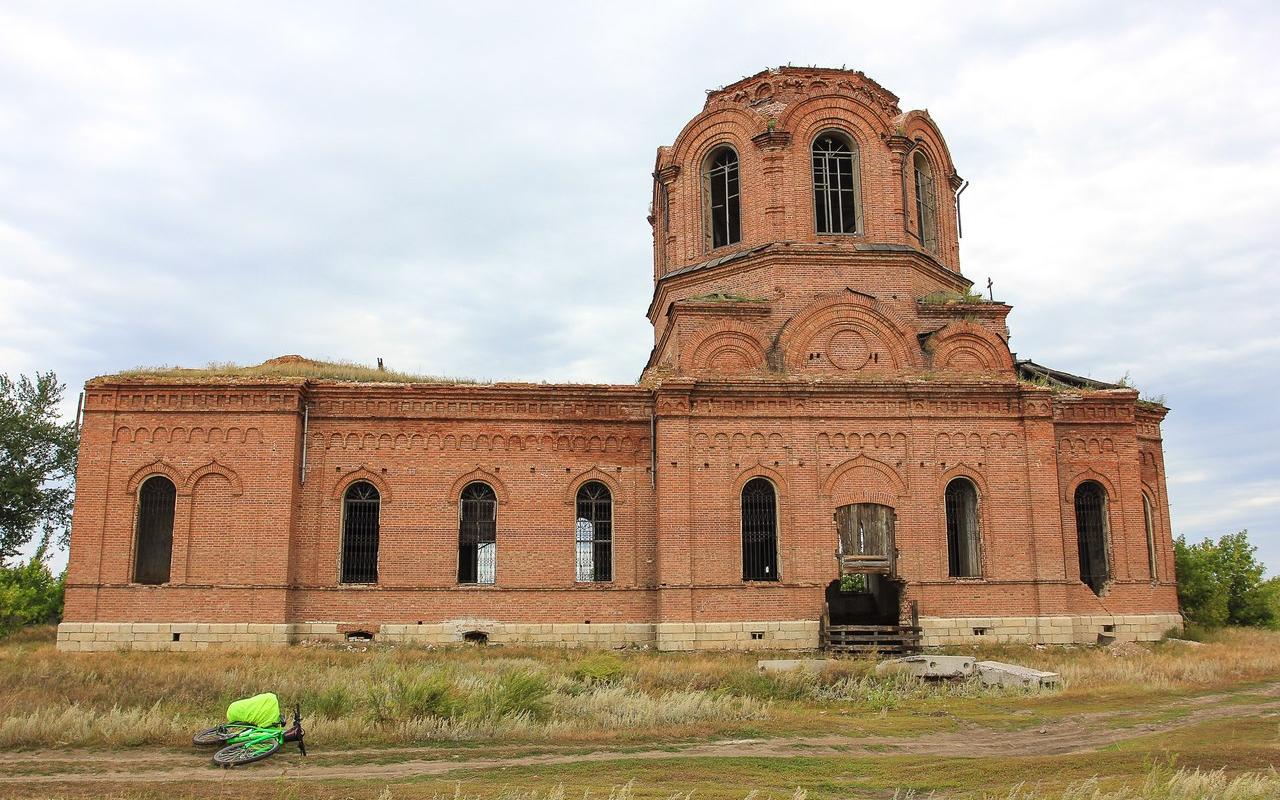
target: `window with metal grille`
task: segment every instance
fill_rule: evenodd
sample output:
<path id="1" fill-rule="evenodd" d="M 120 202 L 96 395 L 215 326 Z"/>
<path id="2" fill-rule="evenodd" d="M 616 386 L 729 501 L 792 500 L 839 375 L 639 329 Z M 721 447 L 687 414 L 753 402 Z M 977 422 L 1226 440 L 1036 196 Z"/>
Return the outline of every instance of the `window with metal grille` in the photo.
<path id="1" fill-rule="evenodd" d="M 576 580 L 580 582 L 606 582 L 612 580 L 612 502 L 611 493 L 607 486 L 598 481 L 588 481 L 579 488 L 576 498 L 575 567 Z"/>
<path id="2" fill-rule="evenodd" d="M 936 201 L 935 185 L 931 167 L 928 160 L 923 153 L 917 152 L 913 159 L 914 171 L 917 228 L 922 247 L 932 252 L 937 250 Z"/>
<path id="3" fill-rule="evenodd" d="M 753 478 L 744 485 L 741 495 L 742 545 L 743 581 L 778 581 L 777 552 L 777 509 L 776 494 L 773 484 L 765 478 Z"/>
<path id="4" fill-rule="evenodd" d="M 708 156 L 704 173 L 704 201 L 706 208 L 706 234 L 711 248 L 717 248 L 740 242 L 740 201 L 738 156 L 732 148 L 724 146 L 716 149 Z"/>
<path id="5" fill-rule="evenodd" d="M 139 489 L 136 523 L 136 545 L 134 569 L 134 581 L 143 584 L 164 584 L 170 581 L 174 516 L 176 497 L 176 487 L 167 477 L 156 475 L 145 480 Z"/>
<path id="6" fill-rule="evenodd" d="M 496 520 L 497 498 L 493 488 L 483 482 L 473 482 L 466 485 L 461 492 L 460 501 L 458 582 L 465 584 L 494 584 L 496 576 Z"/>
<path id="7" fill-rule="evenodd" d="M 946 486 L 945 495 L 949 577 L 977 577 L 981 575 L 981 568 L 977 489 L 968 478 L 955 478 Z"/>
<path id="8" fill-rule="evenodd" d="M 813 183 L 815 203 L 815 223 L 817 234 L 857 234 L 860 230 L 858 152 L 849 139 L 838 133 L 826 133 L 815 139 L 812 148 Z"/>
<path id="9" fill-rule="evenodd" d="M 1076 489 L 1074 498 L 1080 570 L 1080 580 L 1089 586 L 1095 594 L 1100 594 L 1109 576 L 1109 567 L 1106 546 L 1106 494 L 1102 486 L 1095 481 L 1086 481 Z"/>
<path id="10" fill-rule="evenodd" d="M 1147 542 L 1150 581 L 1154 582 L 1158 580 L 1157 555 L 1155 537 L 1155 528 L 1151 501 L 1145 491 L 1142 495 L 1145 529 Z"/>
<path id="11" fill-rule="evenodd" d="M 350 485 L 344 494 L 341 579 L 341 583 L 376 583 L 378 579 L 379 521 L 380 513 L 380 494 L 376 487 L 366 481 L 358 481 Z"/>

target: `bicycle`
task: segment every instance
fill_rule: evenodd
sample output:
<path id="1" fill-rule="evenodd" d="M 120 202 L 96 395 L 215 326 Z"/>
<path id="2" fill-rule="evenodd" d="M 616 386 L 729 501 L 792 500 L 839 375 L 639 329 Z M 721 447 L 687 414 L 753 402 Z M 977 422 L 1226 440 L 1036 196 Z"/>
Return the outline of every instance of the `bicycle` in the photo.
<path id="1" fill-rule="evenodd" d="M 306 756 L 305 744 L 299 705 L 295 705 L 292 727 L 285 729 L 283 716 L 278 725 L 263 727 L 244 722 L 229 722 L 203 730 L 193 736 L 193 744 L 198 746 L 223 745 L 212 757 L 213 764 L 227 768 L 251 763 L 267 758 L 279 750 L 285 742 L 297 742 L 301 755 Z"/>

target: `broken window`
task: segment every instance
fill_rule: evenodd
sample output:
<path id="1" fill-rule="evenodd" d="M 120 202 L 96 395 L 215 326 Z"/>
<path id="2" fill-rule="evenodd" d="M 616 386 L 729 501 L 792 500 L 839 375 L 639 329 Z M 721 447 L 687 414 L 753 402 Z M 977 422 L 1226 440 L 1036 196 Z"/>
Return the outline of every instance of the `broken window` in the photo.
<path id="1" fill-rule="evenodd" d="M 917 229 L 921 245 L 930 252 L 937 252 L 936 212 L 936 200 L 935 185 L 931 167 L 928 160 L 922 152 L 916 152 L 914 158 L 914 173 Z"/>
<path id="2" fill-rule="evenodd" d="M 978 510 L 978 493 L 972 481 L 966 478 L 956 478 L 948 483 L 945 492 L 945 500 L 949 577 L 980 577 L 981 567 Z"/>
<path id="3" fill-rule="evenodd" d="M 378 566 L 380 494 L 376 487 L 366 481 L 356 481 L 344 493 L 341 583 L 376 583 L 378 579 Z"/>
<path id="4" fill-rule="evenodd" d="M 579 488 L 576 498 L 575 569 L 576 580 L 582 582 L 606 582 L 612 580 L 612 500 L 609 488 L 599 481 L 588 481 Z"/>
<path id="5" fill-rule="evenodd" d="M 496 572 L 496 517 L 497 499 L 494 490 L 485 482 L 472 482 L 462 489 L 460 500 L 459 555 L 458 582 L 466 584 L 494 584 Z"/>
<path id="6" fill-rule="evenodd" d="M 1157 555 L 1156 551 L 1155 532 L 1152 504 L 1145 491 L 1142 495 L 1145 529 L 1147 544 L 1150 580 L 1154 583 L 1158 580 Z"/>
<path id="7" fill-rule="evenodd" d="M 773 484 L 765 478 L 753 478 L 744 485 L 741 495 L 742 547 L 743 581 L 778 581 L 777 552 L 777 509 L 776 494 Z"/>
<path id="8" fill-rule="evenodd" d="M 723 146 L 714 150 L 708 157 L 704 171 L 704 201 L 706 209 L 706 233 L 709 244 L 713 249 L 740 242 L 740 202 L 738 156 L 731 147 Z"/>
<path id="9" fill-rule="evenodd" d="M 1100 594 L 1109 576 L 1109 567 L 1106 549 L 1106 493 L 1102 486 L 1094 481 L 1085 481 L 1076 489 L 1074 501 L 1078 542 L 1080 580 L 1089 586 L 1095 594 Z"/>
<path id="10" fill-rule="evenodd" d="M 812 148 L 813 184 L 815 202 L 816 230 L 818 234 L 857 234 L 860 229 L 860 211 L 858 207 L 859 182 L 858 167 L 858 152 L 850 140 L 841 134 L 831 132 L 819 136 L 814 142 Z"/>
<path id="11" fill-rule="evenodd" d="M 134 569 L 134 581 L 143 584 L 164 584 L 170 580 L 173 530 L 176 496 L 176 488 L 172 481 L 163 476 L 155 475 L 143 482 L 139 491 L 136 527 L 136 545 Z"/>

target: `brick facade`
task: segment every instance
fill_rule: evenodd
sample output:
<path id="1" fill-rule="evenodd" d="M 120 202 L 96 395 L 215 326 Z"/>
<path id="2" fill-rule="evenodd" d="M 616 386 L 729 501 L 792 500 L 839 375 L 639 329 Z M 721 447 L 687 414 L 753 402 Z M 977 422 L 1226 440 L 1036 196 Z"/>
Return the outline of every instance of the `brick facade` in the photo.
<path id="1" fill-rule="evenodd" d="M 313 379 L 99 378 L 87 384 L 61 648 L 196 648 L 218 643 L 285 642 L 364 631 L 392 641 L 456 641 L 469 631 L 500 641 L 687 647 L 815 647 L 826 587 L 838 575 L 834 510 L 854 502 L 892 506 L 904 604 L 916 602 L 929 643 L 985 635 L 1041 641 L 1090 640 L 1109 625 L 1122 638 L 1152 638 L 1178 622 L 1160 426 L 1166 408 L 1141 403 L 1129 388 L 1030 380 L 1008 348 L 1007 305 L 963 299 L 971 283 L 960 274 L 954 192 L 961 184 L 941 135 L 926 112 L 900 112 L 895 97 L 858 72 L 785 68 L 753 76 L 709 95 L 706 106 L 658 156 L 654 174 L 654 349 L 638 386 L 353 383 Z M 856 144 L 861 228 L 857 234 L 816 235 L 810 142 L 832 129 Z M 494 584 L 458 584 L 459 491 L 471 481 L 487 482 L 497 496 Z M 140 486 L 157 474 L 175 486 L 169 581 L 146 586 L 133 582 Z M 380 494 L 376 584 L 340 584 L 344 492 L 356 481 L 370 482 Z M 601 481 L 612 495 L 612 580 L 580 583 L 575 573 L 575 496 L 584 481 Z M 777 489 L 777 581 L 742 581 L 741 490 L 755 476 Z M 712 250 L 707 242 L 703 164 L 715 147 L 728 145 L 739 155 L 741 241 Z M 958 475 L 977 487 L 981 577 L 949 578 L 945 488 Z M 1074 496 L 1082 480 L 1103 487 L 1108 577 L 1099 595 L 1080 580 Z M 922 153 L 936 179 L 936 230 L 922 247 L 911 172 Z"/>

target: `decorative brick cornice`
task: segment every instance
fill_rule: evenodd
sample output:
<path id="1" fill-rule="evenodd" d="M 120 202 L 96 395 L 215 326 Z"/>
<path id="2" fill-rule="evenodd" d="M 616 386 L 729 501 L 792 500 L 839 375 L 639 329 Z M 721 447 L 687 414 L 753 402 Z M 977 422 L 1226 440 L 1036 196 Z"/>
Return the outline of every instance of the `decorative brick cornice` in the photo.
<path id="1" fill-rule="evenodd" d="M 786 149 L 790 144 L 792 140 L 792 135 L 789 131 L 773 128 L 752 137 L 752 142 L 761 150 L 768 151 Z"/>

